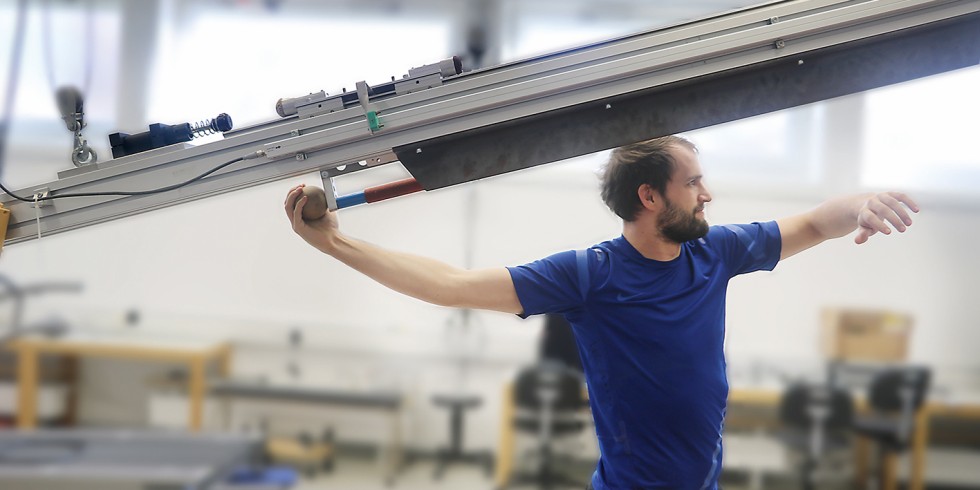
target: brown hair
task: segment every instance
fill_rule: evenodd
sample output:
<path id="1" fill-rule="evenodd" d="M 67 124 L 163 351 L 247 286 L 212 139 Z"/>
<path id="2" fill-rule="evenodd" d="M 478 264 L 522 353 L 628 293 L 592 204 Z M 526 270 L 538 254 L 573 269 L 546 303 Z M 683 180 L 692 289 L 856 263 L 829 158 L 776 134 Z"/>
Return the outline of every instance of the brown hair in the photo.
<path id="1" fill-rule="evenodd" d="M 624 146 L 613 150 L 602 174 L 602 199 L 610 209 L 625 221 L 633 221 L 641 206 L 637 190 L 642 185 L 646 184 L 663 194 L 675 168 L 675 159 L 668 149 L 672 146 L 682 146 L 697 152 L 696 146 L 688 140 L 678 136 L 670 135 Z"/>

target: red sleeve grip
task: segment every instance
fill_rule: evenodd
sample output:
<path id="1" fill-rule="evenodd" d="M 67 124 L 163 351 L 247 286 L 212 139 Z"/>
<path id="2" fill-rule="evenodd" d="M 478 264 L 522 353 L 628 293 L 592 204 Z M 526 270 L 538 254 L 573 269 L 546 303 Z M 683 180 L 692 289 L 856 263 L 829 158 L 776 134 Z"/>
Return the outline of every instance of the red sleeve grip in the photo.
<path id="1" fill-rule="evenodd" d="M 364 190 L 365 200 L 368 204 L 404 195 L 424 190 L 419 183 L 413 178 L 406 179 L 374 187 L 370 188 Z"/>

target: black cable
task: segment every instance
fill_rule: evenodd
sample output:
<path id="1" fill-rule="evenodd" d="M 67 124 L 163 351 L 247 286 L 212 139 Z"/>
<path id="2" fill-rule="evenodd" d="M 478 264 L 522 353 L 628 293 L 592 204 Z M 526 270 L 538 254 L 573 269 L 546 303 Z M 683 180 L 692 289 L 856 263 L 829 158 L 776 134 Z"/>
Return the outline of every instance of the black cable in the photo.
<path id="1" fill-rule="evenodd" d="M 181 183 L 155 189 L 140 191 L 110 191 L 104 192 L 72 193 L 51 195 L 35 199 L 31 198 L 24 198 L 13 193 L 0 183 L 0 188 L 9 195 L 20 201 L 29 202 L 52 200 L 62 198 L 77 197 L 118 196 L 138 196 L 155 194 L 165 192 L 179 188 L 204 178 L 221 169 L 246 159 L 248 157 L 238 157 L 215 167 L 199 175 Z M 254 155 L 259 156 L 256 154 L 252 154 L 248 156 Z"/>

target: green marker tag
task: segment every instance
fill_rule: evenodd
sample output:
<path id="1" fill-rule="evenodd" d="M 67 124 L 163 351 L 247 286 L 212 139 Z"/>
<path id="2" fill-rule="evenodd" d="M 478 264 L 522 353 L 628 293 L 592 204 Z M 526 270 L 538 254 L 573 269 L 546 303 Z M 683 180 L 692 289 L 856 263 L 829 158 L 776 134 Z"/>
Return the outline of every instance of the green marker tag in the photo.
<path id="1" fill-rule="evenodd" d="M 375 111 L 368 111 L 367 116 L 369 126 L 372 132 L 378 131 L 381 128 L 385 125 L 382 123 L 380 118 Z"/>

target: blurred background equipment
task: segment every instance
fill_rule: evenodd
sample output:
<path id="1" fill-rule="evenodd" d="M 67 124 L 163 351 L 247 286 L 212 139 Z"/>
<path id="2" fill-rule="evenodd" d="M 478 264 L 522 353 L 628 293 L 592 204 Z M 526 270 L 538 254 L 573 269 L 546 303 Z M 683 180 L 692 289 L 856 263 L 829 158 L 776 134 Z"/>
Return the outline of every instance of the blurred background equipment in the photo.
<path id="1" fill-rule="evenodd" d="M 541 340 L 539 357 L 543 360 L 549 360 L 559 362 L 569 368 L 580 373 L 583 372 L 581 358 L 572 328 L 569 322 L 561 314 L 546 314 Z"/>
<path id="2" fill-rule="evenodd" d="M 868 439 L 876 445 L 876 471 L 870 480 L 871 487 L 891 490 L 897 488 L 897 456 L 910 449 L 914 443 L 925 445 L 922 431 L 927 429 L 924 425 L 929 423 L 922 410 L 930 385 L 931 373 L 928 368 L 909 366 L 885 367 L 875 373 L 868 390 L 867 400 L 868 410 L 854 421 L 854 428 L 857 435 Z M 913 476 L 913 484 L 921 485 L 923 468 L 912 467 L 911 472 Z M 922 466 L 922 461 L 912 458 L 911 465 Z"/>
<path id="3" fill-rule="evenodd" d="M 388 439 L 377 452 L 378 472 L 388 484 L 394 482 L 403 463 L 403 447 L 401 418 L 403 406 L 403 396 L 399 393 L 387 391 L 361 392 L 246 380 L 232 380 L 212 383 L 209 393 L 225 405 L 224 414 L 225 430 L 234 429 L 227 425 L 231 419 L 230 403 L 244 401 L 268 401 L 267 410 L 274 414 L 277 407 L 303 405 L 321 409 L 332 407 L 349 407 L 362 411 L 380 413 L 385 420 Z M 305 430 L 296 435 L 285 435 L 275 430 L 276 423 L 267 422 L 272 416 L 263 417 L 266 453 L 271 460 L 281 463 L 294 465 L 310 475 L 315 475 L 320 468 L 328 472 L 334 470 L 335 436 L 332 430 L 325 430 L 318 437 Z"/>
<path id="4" fill-rule="evenodd" d="M 507 479 L 505 488 L 531 484 L 541 489 L 566 488 L 584 488 L 589 482 L 591 477 L 571 476 L 568 470 L 569 455 L 555 450 L 558 442 L 579 434 L 589 425 L 585 420 L 588 404 L 583 396 L 584 382 L 581 373 L 557 361 L 543 360 L 522 370 L 515 381 L 513 398 L 516 410 L 513 421 L 508 421 L 518 433 L 529 435 L 534 441 L 533 448 L 518 457 L 517 472 Z M 505 453 L 502 458 L 515 455 Z"/>
<path id="5" fill-rule="evenodd" d="M 827 480 L 839 486 L 853 478 L 853 469 L 850 463 L 852 452 L 852 426 L 854 419 L 854 405 L 849 392 L 832 386 L 798 383 L 792 385 L 783 393 L 779 408 L 779 418 L 784 427 L 782 440 L 793 454 L 800 476 L 799 480 L 802 490 L 812 490 L 825 487 Z"/>
<path id="6" fill-rule="evenodd" d="M 74 142 L 71 158 L 76 167 L 96 163 L 98 159 L 97 153 L 88 144 L 80 132 L 85 128 L 84 116 L 83 95 L 76 87 L 60 87 L 55 94 L 58 107 L 69 131 L 73 132 Z"/>
<path id="7" fill-rule="evenodd" d="M 432 405 L 445 411 L 448 441 L 436 450 L 436 466 L 433 473 L 434 480 L 442 479 L 449 468 L 455 464 L 470 464 L 482 469 L 484 476 L 488 478 L 492 475 L 494 459 L 490 451 L 469 449 L 465 447 L 465 432 L 467 413 L 472 414 L 484 406 L 484 397 L 472 388 L 472 369 L 478 361 L 485 342 L 486 333 L 484 326 L 478 323 L 474 311 L 467 309 L 459 309 L 448 321 L 445 328 L 446 349 L 452 362 L 454 371 L 451 375 L 451 381 L 440 387 L 431 398 Z M 471 200 L 467 205 L 467 213 L 472 215 L 475 211 Z M 465 239 L 472 239 L 469 227 Z"/>
<path id="8" fill-rule="evenodd" d="M 5 329 L 0 330 L 0 346 L 22 335 L 38 334 L 47 337 L 57 337 L 67 333 L 68 328 L 62 320 L 52 319 L 34 324 L 24 325 L 23 321 L 26 299 L 31 296 L 57 292 L 80 293 L 84 287 L 78 282 L 56 281 L 19 285 L 7 276 L 0 274 L 0 282 L 4 287 L 4 291 L 0 295 L 0 302 L 11 301 L 12 305 L 10 317 L 7 322 Z"/>
<path id="9" fill-rule="evenodd" d="M 168 433 L 126 430 L 78 431 L 37 430 L 29 432 L 0 431 L 0 487 L 23 490 L 144 490 L 148 488 L 174 490 L 232 488 L 220 486 L 236 469 L 260 464 L 261 442 L 257 437 L 248 435 Z"/>

